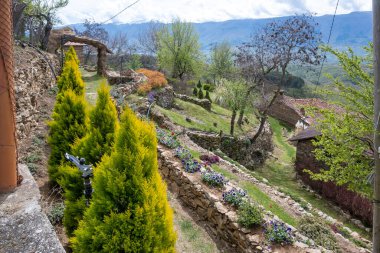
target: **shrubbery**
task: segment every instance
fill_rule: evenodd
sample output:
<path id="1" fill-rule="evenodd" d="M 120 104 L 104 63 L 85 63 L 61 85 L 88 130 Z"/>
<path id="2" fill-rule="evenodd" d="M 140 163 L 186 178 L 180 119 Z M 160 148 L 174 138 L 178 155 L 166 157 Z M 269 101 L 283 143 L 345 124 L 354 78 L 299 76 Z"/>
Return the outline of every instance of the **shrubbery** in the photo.
<path id="1" fill-rule="evenodd" d="M 240 205 L 238 211 L 238 223 L 242 226 L 246 228 L 251 228 L 255 226 L 261 225 L 263 221 L 263 216 L 261 211 L 257 206 L 253 205 L 247 201 L 243 201 Z"/>
<path id="2" fill-rule="evenodd" d="M 223 200 L 227 203 L 232 205 L 236 207 L 239 207 L 243 202 L 246 195 L 246 192 L 240 189 L 232 188 L 232 189 L 222 194 Z"/>
<path id="3" fill-rule="evenodd" d="M 146 94 L 153 89 L 164 87 L 166 86 L 168 82 L 163 73 L 156 71 L 155 71 L 142 68 L 135 71 L 137 72 L 145 75 L 148 79 L 144 84 L 140 85 L 138 89 L 138 93 L 142 95 Z"/>
<path id="4" fill-rule="evenodd" d="M 294 240 L 294 238 L 292 234 L 292 229 L 285 224 L 281 222 L 275 220 L 273 220 L 268 223 L 269 224 L 265 224 L 265 234 L 268 241 L 275 244 L 282 244 L 280 245 L 287 244 L 292 244 Z"/>
<path id="5" fill-rule="evenodd" d="M 203 172 L 202 173 L 202 180 L 209 185 L 215 187 L 223 187 L 227 182 L 227 181 L 224 176 L 219 173 L 212 171 L 205 171 Z"/>
<path id="6" fill-rule="evenodd" d="M 335 238 L 330 231 L 329 225 L 324 221 L 320 219 L 315 217 L 305 216 L 300 221 L 299 229 L 302 234 L 308 237 L 313 240 L 316 244 L 333 251 L 337 250 L 337 244 Z"/>
<path id="7" fill-rule="evenodd" d="M 126 108 L 122 116 L 120 129 L 117 134 L 114 148 L 110 156 L 105 155 L 95 171 L 93 183 L 94 193 L 89 207 L 86 211 L 84 217 L 75 233 L 75 237 L 71 241 L 74 252 L 174 252 L 175 236 L 173 228 L 173 214 L 166 197 L 166 188 L 158 172 L 157 155 L 157 143 L 154 126 L 139 120 L 130 109 Z"/>

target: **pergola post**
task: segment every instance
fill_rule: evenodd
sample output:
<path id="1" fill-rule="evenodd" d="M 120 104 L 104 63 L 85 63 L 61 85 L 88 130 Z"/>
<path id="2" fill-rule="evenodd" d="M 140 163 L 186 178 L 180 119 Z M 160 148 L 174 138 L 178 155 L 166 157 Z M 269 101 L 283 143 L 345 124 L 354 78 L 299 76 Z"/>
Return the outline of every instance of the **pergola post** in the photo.
<path id="1" fill-rule="evenodd" d="M 13 69 L 13 53 L 12 24 L 11 0 L 1 0 L 0 3 L 0 192 L 10 191 L 17 186 L 17 152 L 16 141 L 15 118 L 15 101 L 14 92 Z"/>
<path id="2" fill-rule="evenodd" d="M 97 70 L 97 74 L 101 76 L 105 76 L 106 74 L 106 53 L 107 53 L 105 48 L 98 48 Z"/>

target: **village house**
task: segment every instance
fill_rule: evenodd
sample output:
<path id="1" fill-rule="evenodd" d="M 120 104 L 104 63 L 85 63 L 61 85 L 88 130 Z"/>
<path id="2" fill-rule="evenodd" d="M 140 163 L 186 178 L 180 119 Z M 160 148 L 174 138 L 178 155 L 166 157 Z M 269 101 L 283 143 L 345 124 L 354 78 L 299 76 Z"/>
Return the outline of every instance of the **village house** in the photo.
<path id="1" fill-rule="evenodd" d="M 296 153 L 295 168 L 297 176 L 304 184 L 309 186 L 316 192 L 325 198 L 335 203 L 345 211 L 349 212 L 353 216 L 361 221 L 368 226 L 372 225 L 372 214 L 373 216 L 372 204 L 370 200 L 364 197 L 359 194 L 347 189 L 345 186 L 339 186 L 332 182 L 327 182 L 312 180 L 309 174 L 303 170 L 307 169 L 317 174 L 322 169 L 327 170 L 328 166 L 321 161 L 317 160 L 314 154 L 315 147 L 312 141 L 322 134 L 311 125 L 288 140 L 295 143 L 297 149 Z"/>

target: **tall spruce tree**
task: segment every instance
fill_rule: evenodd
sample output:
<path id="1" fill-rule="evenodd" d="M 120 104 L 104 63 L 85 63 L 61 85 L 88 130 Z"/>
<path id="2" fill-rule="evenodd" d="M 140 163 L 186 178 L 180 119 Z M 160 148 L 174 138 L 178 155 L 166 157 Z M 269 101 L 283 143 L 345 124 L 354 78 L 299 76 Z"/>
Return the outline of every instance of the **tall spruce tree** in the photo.
<path id="1" fill-rule="evenodd" d="M 118 128 L 118 121 L 116 108 L 110 96 L 109 87 L 103 82 L 98 90 L 98 95 L 96 105 L 91 111 L 89 116 L 90 120 L 90 123 L 88 131 L 84 137 L 76 142 L 72 148 L 73 155 L 86 158 L 87 163 L 95 165 L 99 163 L 103 155 L 110 155 L 114 142 L 115 133 Z M 69 166 L 61 166 L 59 170 L 61 177 L 59 183 L 64 190 L 65 202 L 65 207 L 63 224 L 69 237 L 73 236 L 74 230 L 78 227 L 79 221 L 83 218 L 83 214 L 86 207 L 83 193 L 84 189 L 83 184 L 84 183 L 80 173 L 77 168 L 73 168 Z"/>
<path id="2" fill-rule="evenodd" d="M 94 192 L 90 206 L 86 211 L 84 217 L 75 233 L 75 237 L 71 239 L 73 251 L 78 252 L 175 252 L 174 246 L 176 237 L 173 228 L 173 215 L 166 196 L 166 188 L 158 172 L 157 155 L 157 143 L 154 126 L 139 120 L 130 109 L 126 108 L 122 116 L 120 129 L 117 135 L 114 148 L 110 156 L 105 155 L 95 171 L 93 184 Z"/>

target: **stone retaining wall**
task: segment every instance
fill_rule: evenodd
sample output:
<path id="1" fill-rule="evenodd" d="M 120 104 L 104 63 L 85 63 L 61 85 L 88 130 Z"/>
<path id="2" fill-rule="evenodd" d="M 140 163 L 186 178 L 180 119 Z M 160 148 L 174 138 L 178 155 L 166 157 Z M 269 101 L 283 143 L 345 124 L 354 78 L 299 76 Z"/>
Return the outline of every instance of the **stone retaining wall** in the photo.
<path id="1" fill-rule="evenodd" d="M 184 101 L 192 103 L 200 106 L 205 109 L 209 111 L 211 111 L 211 102 L 207 99 L 199 99 L 187 96 L 188 95 L 179 94 L 175 93 L 175 97 Z"/>
<path id="2" fill-rule="evenodd" d="M 244 229 L 240 228 L 237 223 L 237 216 L 236 212 L 227 208 L 216 195 L 207 191 L 203 185 L 195 182 L 192 178 L 194 175 L 184 172 L 180 163 L 172 156 L 170 151 L 166 151 L 162 148 L 158 149 L 160 171 L 162 176 L 167 183 L 169 190 L 179 198 L 186 206 L 191 208 L 199 217 L 199 221 L 203 224 L 212 237 L 222 244 L 221 247 L 225 249 L 229 249 L 228 252 L 261 252 L 262 247 L 259 244 L 264 240 L 262 234 L 258 232 L 256 234 Z"/>
<path id="3" fill-rule="evenodd" d="M 14 70 L 16 105 L 16 121 L 18 142 L 28 137 L 34 128 L 37 126 L 37 122 L 41 120 L 39 112 L 42 108 L 41 102 L 45 93 L 50 89 L 55 86 L 56 80 L 45 58 L 36 50 L 30 47 L 21 48 L 17 46 L 14 50 L 14 54 L 15 66 Z M 59 65 L 58 57 L 54 55 L 44 52 L 44 54 L 54 68 L 56 73 L 58 73 Z"/>
<path id="4" fill-rule="evenodd" d="M 237 222 L 237 212 L 232 208 L 224 204 L 221 200 L 221 193 L 216 190 L 212 191 L 206 186 L 199 182 L 198 175 L 184 172 L 182 165 L 173 155 L 171 151 L 159 146 L 158 149 L 158 157 L 160 173 L 167 184 L 170 191 L 177 196 L 186 207 L 190 208 L 197 218 L 214 240 L 218 242 L 219 248 L 226 252 L 271 252 L 266 250 L 264 233 L 261 228 L 253 229 L 246 229 L 239 226 Z M 297 242 L 292 246 L 280 247 L 278 252 L 321 252 L 317 250 L 314 251 L 301 243 Z M 227 185 L 225 190 L 228 190 L 233 186 Z"/>
<path id="5" fill-rule="evenodd" d="M 264 133 L 257 139 L 255 143 L 251 143 L 248 136 L 238 138 L 225 135 L 221 136 L 217 134 L 197 131 L 188 131 L 187 134 L 193 142 L 206 149 L 210 150 L 214 150 L 219 149 L 229 157 L 250 169 L 254 169 L 263 164 L 268 156 L 269 152 L 273 151 L 272 134 L 270 130 L 269 125 L 266 125 Z"/>

